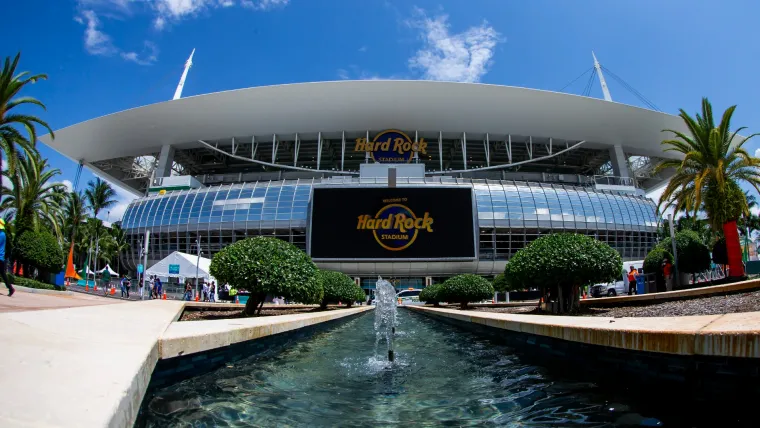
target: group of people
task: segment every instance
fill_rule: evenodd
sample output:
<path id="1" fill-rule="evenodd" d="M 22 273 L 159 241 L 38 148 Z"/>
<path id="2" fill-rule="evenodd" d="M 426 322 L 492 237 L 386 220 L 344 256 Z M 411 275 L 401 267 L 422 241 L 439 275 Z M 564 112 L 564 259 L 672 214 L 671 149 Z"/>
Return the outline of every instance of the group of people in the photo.
<path id="1" fill-rule="evenodd" d="M 204 302 L 216 302 L 217 288 L 215 281 L 211 281 L 210 283 L 203 281 L 201 287 L 201 295 L 199 299 Z M 192 283 L 189 278 L 185 283 L 185 291 L 183 299 L 186 301 L 191 301 L 193 298 L 193 287 Z"/>
<path id="2" fill-rule="evenodd" d="M 664 281 L 665 290 L 656 290 L 659 291 L 673 291 L 673 267 L 670 260 L 667 256 L 663 261 L 660 267 L 660 272 Z M 628 294 L 630 295 L 637 294 L 637 279 L 640 275 L 637 269 L 632 264 L 628 273 L 627 277 L 629 285 Z"/>

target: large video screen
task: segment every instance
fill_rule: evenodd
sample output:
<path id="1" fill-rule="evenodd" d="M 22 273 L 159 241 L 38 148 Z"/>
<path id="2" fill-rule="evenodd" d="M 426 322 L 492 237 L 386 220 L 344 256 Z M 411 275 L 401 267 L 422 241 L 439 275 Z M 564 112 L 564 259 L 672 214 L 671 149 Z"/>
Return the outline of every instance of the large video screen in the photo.
<path id="1" fill-rule="evenodd" d="M 315 259 L 462 259 L 475 257 L 475 241 L 473 217 L 472 192 L 471 188 L 314 188 L 312 204 L 310 254 Z"/>

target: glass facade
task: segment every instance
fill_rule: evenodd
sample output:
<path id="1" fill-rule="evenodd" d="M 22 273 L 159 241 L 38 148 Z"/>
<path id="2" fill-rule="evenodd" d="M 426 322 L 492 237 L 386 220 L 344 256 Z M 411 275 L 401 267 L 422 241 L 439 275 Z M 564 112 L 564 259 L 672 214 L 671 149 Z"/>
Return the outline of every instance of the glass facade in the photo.
<path id="1" fill-rule="evenodd" d="M 301 248 L 306 249 L 307 213 L 312 187 L 323 179 L 302 180 L 243 183 L 175 192 L 138 199 L 127 208 L 121 225 L 127 232 L 132 246 L 125 260 L 133 271 L 141 261 L 140 257 L 145 231 L 150 229 L 149 265 L 176 251 L 196 254 L 199 244 L 204 257 L 210 257 L 226 245 L 249 236 L 266 235 L 286 240 Z M 533 182 L 476 180 L 456 179 L 457 183 L 467 183 L 473 185 L 480 231 L 479 242 L 479 259 L 484 260 L 507 260 L 518 250 L 541 235 L 563 231 L 587 234 L 607 243 L 620 252 L 625 260 L 641 260 L 656 242 L 657 221 L 654 202 L 644 197 L 618 193 L 597 191 L 592 188 Z M 442 183 L 440 179 L 420 180 L 409 185 L 432 186 Z M 345 186 L 362 186 L 365 181 L 346 181 Z"/>

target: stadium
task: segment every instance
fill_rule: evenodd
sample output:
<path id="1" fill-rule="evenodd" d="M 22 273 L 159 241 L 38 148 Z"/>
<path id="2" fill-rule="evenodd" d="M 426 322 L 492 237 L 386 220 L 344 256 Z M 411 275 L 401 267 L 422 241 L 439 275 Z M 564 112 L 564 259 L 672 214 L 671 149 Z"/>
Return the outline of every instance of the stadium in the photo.
<path id="1" fill-rule="evenodd" d="M 210 257 L 226 245 L 250 236 L 273 236 L 290 242 L 307 252 L 321 268 L 344 271 L 370 288 L 379 275 L 398 279 L 397 287 L 418 286 L 460 273 L 492 275 L 502 272 L 511 255 L 541 235 L 563 231 L 587 234 L 609 244 L 627 260 L 641 260 L 656 242 L 657 206 L 644 194 L 664 183 L 670 172 L 655 173 L 653 166 L 668 153 L 661 151 L 662 129 L 685 130 L 677 116 L 589 97 L 515 87 L 432 81 L 341 81 L 258 87 L 180 98 L 100 117 L 56 131 L 56 140 L 42 140 L 60 153 L 136 195 L 121 220 L 132 246 L 124 261 L 134 270 L 143 260 L 142 248 L 148 234 L 147 266 L 177 251 Z"/>

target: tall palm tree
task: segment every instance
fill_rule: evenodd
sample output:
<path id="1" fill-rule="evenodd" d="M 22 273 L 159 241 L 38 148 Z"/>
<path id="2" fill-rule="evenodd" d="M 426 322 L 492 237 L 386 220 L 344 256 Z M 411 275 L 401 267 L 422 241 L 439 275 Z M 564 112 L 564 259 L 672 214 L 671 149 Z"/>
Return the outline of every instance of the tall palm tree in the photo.
<path id="1" fill-rule="evenodd" d="M 7 160 L 9 170 L 15 171 L 19 148 L 26 152 L 34 151 L 37 138 L 35 125 L 39 125 L 48 130 L 53 139 L 54 133 L 47 123 L 35 116 L 22 113 L 15 113 L 14 109 L 25 104 L 37 105 L 45 109 L 45 105 L 37 99 L 30 97 L 16 97 L 26 85 L 47 78 L 46 74 L 29 75 L 29 72 L 15 73 L 20 57 L 20 53 L 11 61 L 10 57 L 6 57 L 3 69 L 0 72 L 0 148 L 4 153 Z M 19 128 L 23 129 L 25 133 L 20 132 Z"/>
<path id="2" fill-rule="evenodd" d="M 84 195 L 80 192 L 69 192 L 66 198 L 64 206 L 64 230 L 66 239 L 70 242 L 74 242 L 77 234 L 86 218 L 85 203 Z"/>
<path id="3" fill-rule="evenodd" d="M 693 211 L 695 215 L 702 207 L 705 211 L 711 226 L 716 231 L 722 228 L 726 238 L 731 276 L 744 276 L 743 267 L 741 263 L 741 248 L 739 242 L 736 221 L 741 215 L 748 212 L 747 200 L 738 183 L 743 182 L 748 183 L 760 192 L 760 159 L 751 156 L 742 146 L 757 133 L 744 138 L 735 138 L 746 127 L 740 127 L 735 132 L 730 132 L 730 122 L 736 106 L 729 107 L 724 113 L 719 124 L 715 125 L 711 105 L 707 98 L 702 98 L 702 112 L 693 118 L 682 109 L 679 115 L 689 130 L 690 136 L 676 130 L 663 130 L 673 133 L 676 138 L 662 141 L 666 151 L 673 151 L 683 154 L 683 160 L 664 160 L 658 165 L 656 172 L 668 168 L 675 168 L 676 172 L 671 178 L 660 199 L 659 206 Z"/>
<path id="4" fill-rule="evenodd" d="M 102 227 L 102 221 L 96 218 L 101 210 L 111 207 L 117 202 L 116 198 L 116 193 L 109 183 L 96 176 L 95 180 L 88 181 L 88 187 L 85 191 L 85 198 L 89 207 L 93 211 L 93 216 L 96 220 L 95 241 L 95 246 L 96 250 L 94 262 L 95 269 L 97 269 L 97 261 L 99 249 L 99 239 Z"/>
<path id="5" fill-rule="evenodd" d="M 8 212 L 14 220 L 16 231 L 20 233 L 28 229 L 39 230 L 40 226 L 49 227 L 60 239 L 62 231 L 62 205 L 66 186 L 52 180 L 61 173 L 59 169 L 50 169 L 47 160 L 40 157 L 36 152 L 32 151 L 23 156 L 17 156 L 17 167 L 15 171 L 5 170 L 2 174 L 11 182 L 9 186 L 2 185 L 1 195 L 0 210 Z"/>
<path id="6" fill-rule="evenodd" d="M 116 192 L 109 183 L 96 176 L 95 180 L 88 181 L 88 187 L 85 192 L 85 198 L 91 211 L 96 219 L 101 210 L 106 209 L 116 204 Z"/>
<path id="7" fill-rule="evenodd" d="M 126 233 L 124 229 L 117 225 L 113 225 L 111 231 L 115 241 L 115 246 L 117 261 L 117 272 L 121 273 L 120 268 L 120 263 L 122 255 L 130 248 Z"/>

